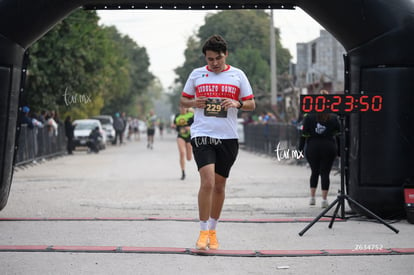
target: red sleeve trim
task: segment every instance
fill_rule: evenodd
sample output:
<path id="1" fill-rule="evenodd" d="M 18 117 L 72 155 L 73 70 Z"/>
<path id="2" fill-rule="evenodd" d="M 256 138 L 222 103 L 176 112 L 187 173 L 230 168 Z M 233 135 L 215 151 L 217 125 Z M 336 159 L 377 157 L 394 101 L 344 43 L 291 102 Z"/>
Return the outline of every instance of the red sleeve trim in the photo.
<path id="1" fill-rule="evenodd" d="M 249 100 L 254 98 L 254 95 L 252 94 L 245 97 L 242 97 L 241 99 L 242 101 Z"/>
<path id="2" fill-rule="evenodd" d="M 188 98 L 192 99 L 196 96 L 188 94 L 184 92 L 182 92 L 182 96 Z"/>

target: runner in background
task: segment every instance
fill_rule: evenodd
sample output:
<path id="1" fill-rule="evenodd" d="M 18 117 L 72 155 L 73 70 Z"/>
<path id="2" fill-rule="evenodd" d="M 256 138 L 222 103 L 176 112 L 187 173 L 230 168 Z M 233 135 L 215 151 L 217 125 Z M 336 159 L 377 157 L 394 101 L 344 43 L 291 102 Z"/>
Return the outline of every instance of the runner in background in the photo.
<path id="1" fill-rule="evenodd" d="M 185 164 L 186 160 L 191 162 L 192 156 L 192 151 L 191 140 L 190 127 L 194 120 L 194 115 L 193 111 L 180 105 L 180 112 L 175 116 L 172 127 L 176 129 L 177 133 L 177 143 L 179 154 L 179 158 L 180 166 L 182 173 L 181 180 L 184 180 L 186 176 L 185 173 Z"/>
<path id="2" fill-rule="evenodd" d="M 157 125 L 157 117 L 152 109 L 147 116 L 146 120 L 147 126 L 147 148 L 149 149 L 153 149 L 155 130 L 155 129 Z"/>
<path id="3" fill-rule="evenodd" d="M 158 122 L 159 133 L 162 140 L 164 131 L 165 123 L 163 118 L 162 118 L 160 118 Z"/>

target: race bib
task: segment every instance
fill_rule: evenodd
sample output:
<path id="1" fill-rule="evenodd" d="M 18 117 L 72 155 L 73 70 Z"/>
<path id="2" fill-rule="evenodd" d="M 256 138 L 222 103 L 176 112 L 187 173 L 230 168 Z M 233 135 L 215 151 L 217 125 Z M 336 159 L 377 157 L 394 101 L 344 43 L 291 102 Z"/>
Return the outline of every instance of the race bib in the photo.
<path id="1" fill-rule="evenodd" d="M 204 115 L 206 116 L 223 117 L 227 117 L 227 110 L 226 110 L 220 105 L 221 101 L 221 99 L 211 98 L 209 98 L 206 103 L 206 106 L 204 110 Z"/>

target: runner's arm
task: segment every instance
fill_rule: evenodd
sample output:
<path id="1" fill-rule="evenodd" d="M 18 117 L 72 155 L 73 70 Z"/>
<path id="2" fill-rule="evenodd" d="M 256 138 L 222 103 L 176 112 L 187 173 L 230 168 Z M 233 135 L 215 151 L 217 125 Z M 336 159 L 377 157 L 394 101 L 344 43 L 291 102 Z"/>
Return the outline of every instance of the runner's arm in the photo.
<path id="1" fill-rule="evenodd" d="M 243 101 L 243 104 L 241 108 L 240 109 L 240 110 L 247 111 L 251 111 L 255 110 L 256 106 L 255 101 L 252 97 L 252 99 L 250 99 Z M 241 106 L 240 105 L 239 101 L 238 103 L 237 101 L 237 107 Z"/>
<path id="2" fill-rule="evenodd" d="M 191 98 L 183 96 L 181 98 L 181 103 L 184 107 L 188 108 L 192 107 L 199 108 L 205 108 L 206 106 L 207 97 L 203 97 Z"/>

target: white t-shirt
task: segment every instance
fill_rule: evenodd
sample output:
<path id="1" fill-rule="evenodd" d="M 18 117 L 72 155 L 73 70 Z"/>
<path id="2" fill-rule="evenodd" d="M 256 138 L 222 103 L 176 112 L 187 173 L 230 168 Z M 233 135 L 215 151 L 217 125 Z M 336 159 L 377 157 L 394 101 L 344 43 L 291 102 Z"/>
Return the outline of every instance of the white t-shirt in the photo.
<path id="1" fill-rule="evenodd" d="M 193 70 L 188 79 L 183 89 L 182 96 L 192 98 L 203 96 L 216 99 L 225 98 L 229 98 L 237 101 L 252 99 L 253 95 L 251 86 L 244 72 L 237 68 L 228 65 L 225 70 L 217 74 L 210 70 L 205 66 Z M 227 110 L 227 117 L 205 116 L 205 109 L 195 108 L 194 121 L 191 127 L 191 137 L 206 136 L 221 139 L 238 139 L 237 128 L 237 108 L 231 108 Z"/>

